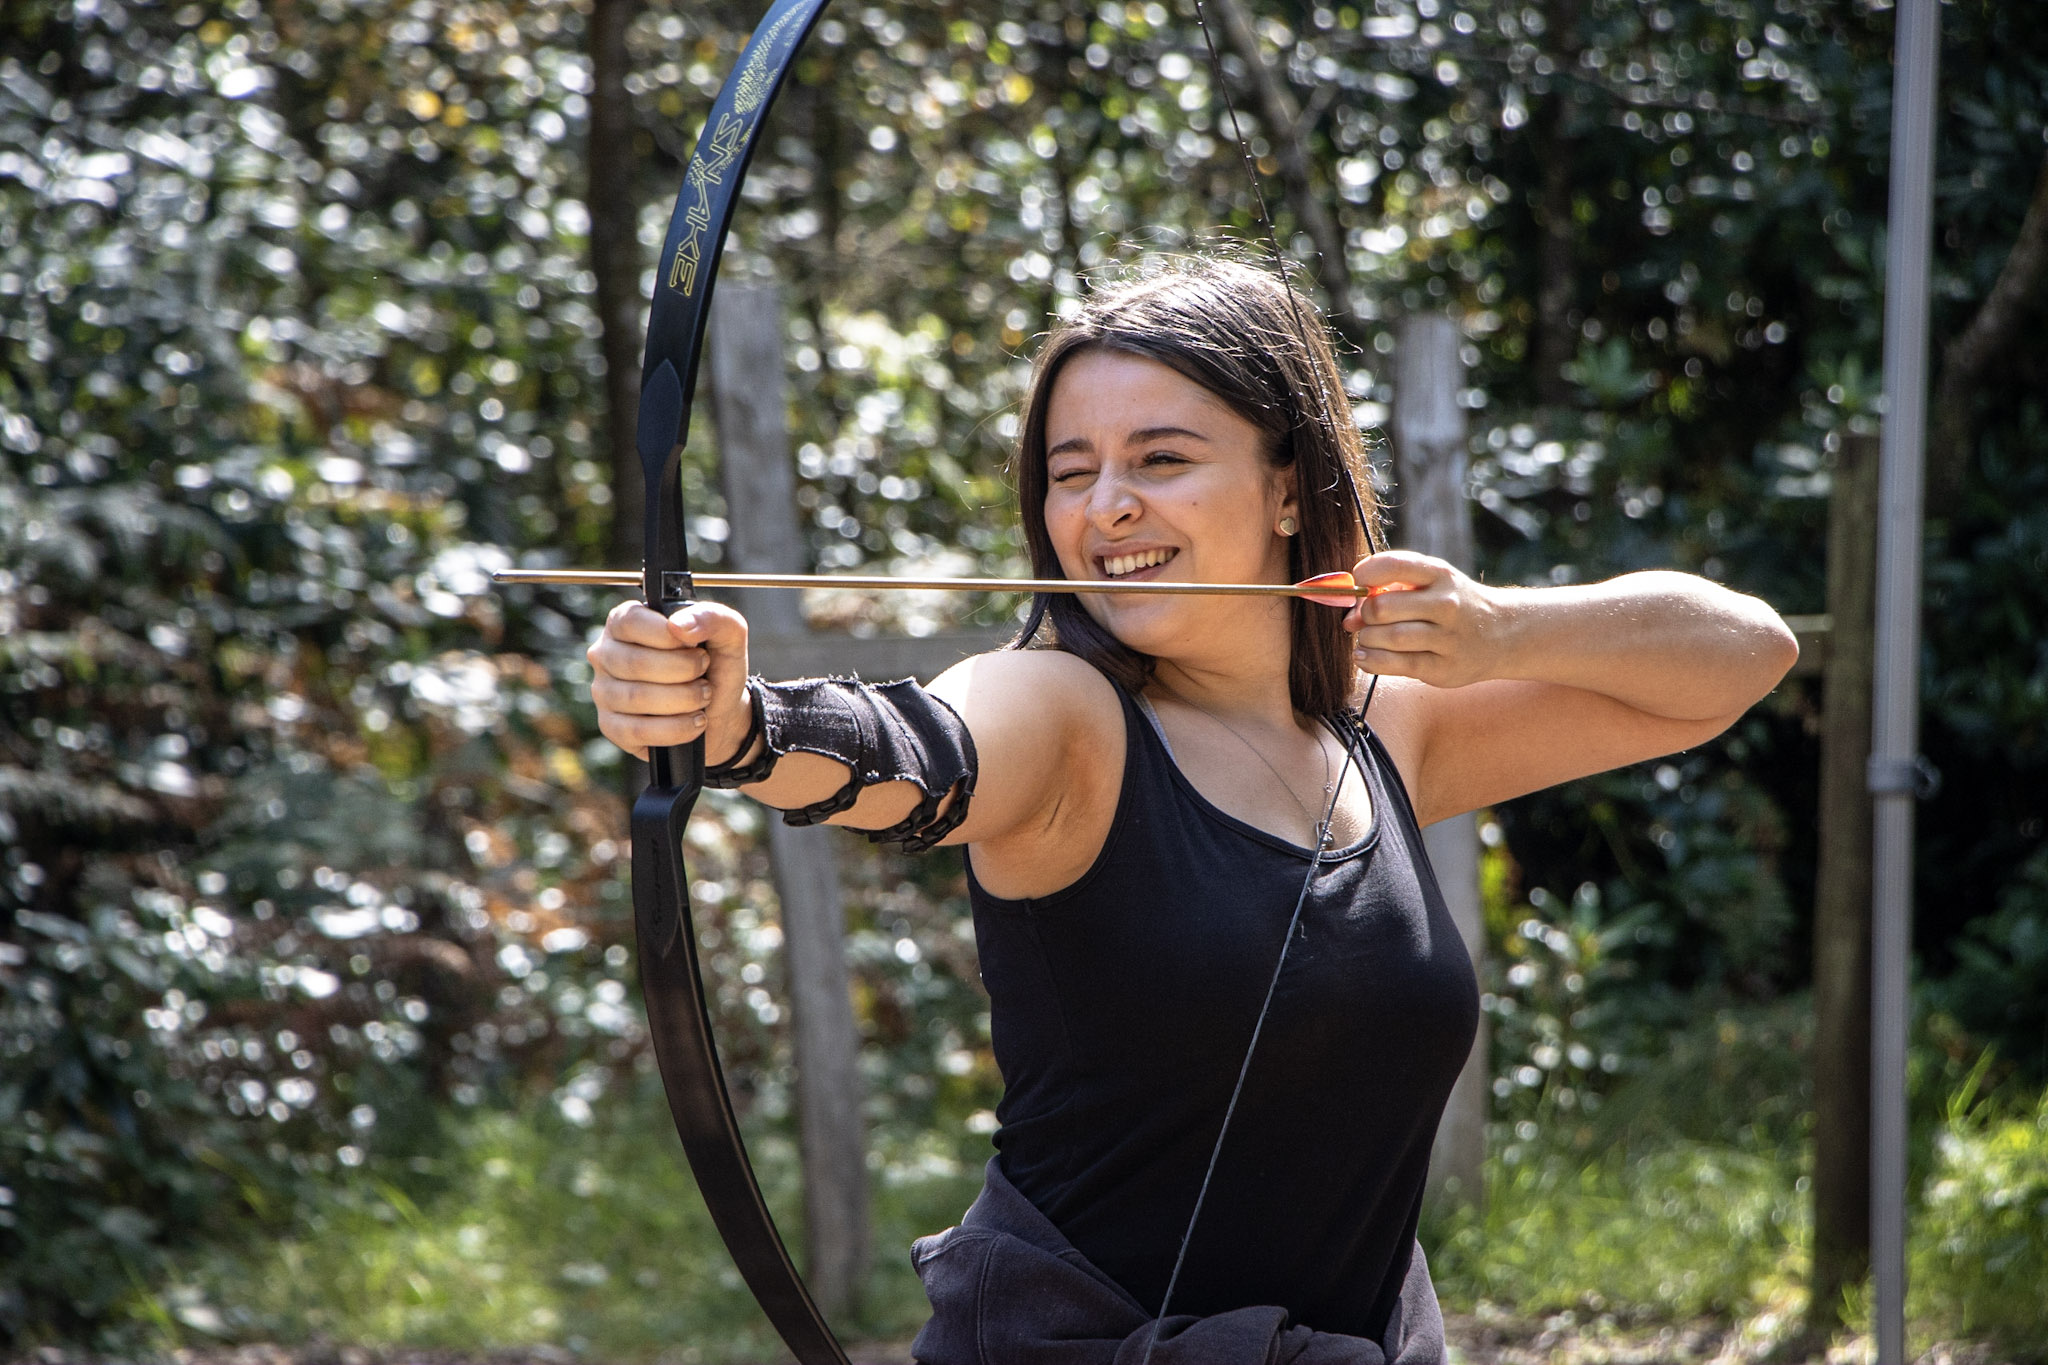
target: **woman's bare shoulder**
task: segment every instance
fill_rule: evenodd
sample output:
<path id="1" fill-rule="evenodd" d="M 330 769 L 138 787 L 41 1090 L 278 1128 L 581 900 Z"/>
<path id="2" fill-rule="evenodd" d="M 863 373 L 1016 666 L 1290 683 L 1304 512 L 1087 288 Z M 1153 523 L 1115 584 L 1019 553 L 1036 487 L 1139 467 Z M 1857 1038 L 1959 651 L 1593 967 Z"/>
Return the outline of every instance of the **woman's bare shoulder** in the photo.
<path id="1" fill-rule="evenodd" d="M 1020 723 L 1041 733 L 1046 725 L 1097 723 L 1120 717 L 1120 708 L 1112 686 L 1102 673 L 1078 657 L 1057 649 L 998 650 L 964 659 L 934 680 L 930 690 L 958 710 L 974 731 L 978 717 L 997 727 Z"/>
<path id="2" fill-rule="evenodd" d="M 1076 656 L 1055 650 L 1005 650 L 965 659 L 933 681 L 930 690 L 959 713 L 973 739 L 978 760 L 974 804 L 968 819 L 948 842 L 1022 841 L 1029 844 L 1055 823 L 1063 823 L 1094 804 L 1094 772 L 1102 755 L 1121 752 L 1122 716 L 1115 689 L 1100 672 Z"/>

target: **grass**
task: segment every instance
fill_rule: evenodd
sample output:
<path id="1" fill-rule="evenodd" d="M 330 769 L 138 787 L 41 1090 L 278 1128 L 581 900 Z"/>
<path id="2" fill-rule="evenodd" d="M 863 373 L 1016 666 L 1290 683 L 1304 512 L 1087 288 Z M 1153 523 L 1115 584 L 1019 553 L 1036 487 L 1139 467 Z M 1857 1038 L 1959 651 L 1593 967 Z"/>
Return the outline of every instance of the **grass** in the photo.
<path id="1" fill-rule="evenodd" d="M 1764 1358 L 1799 1335 L 1806 1312 L 1805 1272 L 1811 1252 L 1809 1119 L 1801 1101 L 1803 999 L 1772 1006 L 1719 1012 L 1668 1040 L 1658 1064 L 1640 1069 L 1615 1091 L 1598 1115 L 1496 1135 L 1485 1212 L 1435 1212 L 1422 1235 L 1446 1310 L 1642 1326 L 1716 1319 L 1745 1345 L 1728 1359 Z M 2048 1096 L 2009 1081 L 1986 1095 L 1996 1059 L 1973 1052 L 1963 1061 L 1938 1019 L 1915 1059 L 1917 1179 L 1909 1209 L 1909 1342 L 1917 1352 L 1941 1343 L 1979 1343 L 2015 1365 L 2048 1365 Z M 1838 1356 L 1861 1360 L 1871 1320 L 1868 1293 L 1852 1296 Z"/>
<path id="2" fill-rule="evenodd" d="M 1611 1314 L 1629 1321 L 1745 1316 L 1783 1300 L 1785 1287 L 1796 1282 L 1807 1241 L 1806 1212 L 1796 1170 L 1775 1155 L 1700 1144 L 1687 1144 L 1644 1155 L 1607 1154 L 1589 1161 L 1558 1153 L 1542 1154 L 1512 1167 L 1494 1165 L 1484 1215 L 1460 1213 L 1442 1221 L 1431 1244 L 1432 1271 L 1449 1306 L 1502 1305 L 1528 1316 L 1573 1309 Z"/>
<path id="3" fill-rule="evenodd" d="M 649 1088 L 578 1128 L 556 1115 L 482 1114 L 468 1120 L 447 1152 L 422 1168 L 353 1175 L 295 1223 L 190 1261 L 173 1283 L 137 1296 L 135 1315 L 171 1346 L 227 1340 L 433 1348 L 469 1353 L 550 1347 L 571 1357 L 605 1361 L 737 1362 L 782 1359 L 781 1349 L 732 1270 L 680 1158 L 660 1100 Z M 1795 1003 L 1708 1017 L 1617 1089 L 1595 1117 L 1579 1111 L 1498 1135 L 1485 1212 L 1433 1216 L 1423 1234 L 1447 1310 L 1647 1328 L 1718 1322 L 1756 1359 L 1799 1327 L 1810 1238 L 1803 1108 L 1781 1094 L 1799 1061 Z M 1984 1072 L 1925 1064 L 1921 1075 L 1947 1102 L 1923 1107 L 1923 1177 L 1912 1214 L 1913 1340 L 1993 1342 L 2004 1361 L 2048 1362 L 2048 1094 L 1981 1093 Z M 927 1311 L 905 1252 L 910 1239 L 955 1222 L 979 1185 L 978 1138 L 884 1130 L 875 1137 L 875 1266 L 858 1309 L 835 1323 L 853 1340 L 904 1343 Z M 792 1246 L 801 1245 L 794 1152 L 788 1140 L 770 1129 L 753 1142 L 763 1182 Z"/>
<path id="4" fill-rule="evenodd" d="M 447 1155 L 404 1181 L 362 1175 L 337 1190 L 284 1236 L 211 1253 L 137 1311 L 180 1321 L 185 1342 L 219 1339 L 346 1343 L 375 1349 L 405 1346 L 483 1352 L 547 1344 L 578 1357 L 609 1361 L 738 1362 L 782 1358 L 782 1350 L 724 1251 L 686 1168 L 658 1097 L 643 1095 L 580 1129 L 555 1118 L 488 1113 L 469 1122 Z M 906 1255 L 910 1239 L 955 1222 L 979 1185 L 980 1172 L 937 1144 L 884 1142 L 875 1195 L 875 1267 L 858 1310 L 835 1324 L 851 1339 L 908 1339 L 928 1310 Z M 769 1133 L 752 1145 L 764 1188 L 793 1249 L 802 1241 L 792 1144 Z"/>
<path id="5" fill-rule="evenodd" d="M 1936 1141 L 1934 1167 L 1924 1189 L 1914 1230 L 1908 1316 L 1913 1323 L 1944 1323 L 1957 1336 L 1989 1339 L 2026 1362 L 2048 1362 L 2048 1092 L 2029 1109 L 1996 1101 L 1974 1106 L 1966 1096 L 1952 1105 Z"/>

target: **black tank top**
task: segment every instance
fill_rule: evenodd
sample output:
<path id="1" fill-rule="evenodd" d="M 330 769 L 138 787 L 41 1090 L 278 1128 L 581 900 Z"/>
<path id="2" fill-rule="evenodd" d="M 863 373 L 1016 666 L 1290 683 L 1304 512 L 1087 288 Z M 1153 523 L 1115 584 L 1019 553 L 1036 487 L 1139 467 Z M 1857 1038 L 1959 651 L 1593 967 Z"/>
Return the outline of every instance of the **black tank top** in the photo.
<path id="1" fill-rule="evenodd" d="M 1098 860 L 1076 883 L 1048 897 L 1006 901 L 969 880 L 983 978 L 992 1000 L 993 1050 L 1006 1086 L 995 1141 L 1002 1172 L 1090 1261 L 1156 1312 L 1312 853 L 1227 815 L 1193 789 L 1131 697 L 1120 690 L 1128 738 L 1118 808 Z M 1373 826 L 1357 844 L 1327 852 L 1314 880 L 1170 1310 L 1204 1316 L 1251 1305 L 1283 1305 L 1299 1325 L 1380 1340 L 1408 1269 L 1433 1135 L 1477 1028 L 1477 985 L 1467 954 L 1435 883 L 1407 795 L 1384 749 L 1366 726 L 1340 723 L 1370 787 Z"/>

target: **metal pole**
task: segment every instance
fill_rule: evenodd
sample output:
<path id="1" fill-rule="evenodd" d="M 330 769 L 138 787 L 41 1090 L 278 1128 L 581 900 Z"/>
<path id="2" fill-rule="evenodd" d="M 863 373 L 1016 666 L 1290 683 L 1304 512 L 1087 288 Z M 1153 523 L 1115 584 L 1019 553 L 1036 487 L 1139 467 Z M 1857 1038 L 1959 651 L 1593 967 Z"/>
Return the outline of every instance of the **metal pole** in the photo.
<path id="1" fill-rule="evenodd" d="M 1921 767 L 1917 755 L 1918 672 L 1934 121 L 1939 45 L 1938 0 L 1902 0 L 1897 12 L 1884 329 L 1885 416 L 1881 450 L 1873 739 L 1869 775 L 1874 807 L 1872 1115 L 1872 1241 L 1877 1365 L 1905 1365 L 1907 1117 L 1906 1078 L 1915 801 Z"/>

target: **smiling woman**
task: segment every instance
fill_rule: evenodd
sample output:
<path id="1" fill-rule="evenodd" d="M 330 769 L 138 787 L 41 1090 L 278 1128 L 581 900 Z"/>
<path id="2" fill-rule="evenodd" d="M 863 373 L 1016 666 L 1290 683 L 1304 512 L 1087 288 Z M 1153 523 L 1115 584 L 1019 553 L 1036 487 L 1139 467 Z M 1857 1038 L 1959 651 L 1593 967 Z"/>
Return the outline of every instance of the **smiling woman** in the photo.
<path id="1" fill-rule="evenodd" d="M 746 621 L 727 608 L 696 602 L 666 616 L 622 603 L 589 653 L 603 732 L 631 751 L 704 739 L 708 784 L 738 787 L 799 823 L 830 820 L 917 848 L 962 843 L 1004 1092 L 984 1194 L 956 1227 L 914 1249 L 935 1313 L 914 1347 L 921 1362 L 1046 1360 L 1433 1362 L 1445 1359 L 1441 1319 L 1415 1234 L 1433 1130 L 1474 1036 L 1478 988 L 1423 851 L 1420 825 L 1569 778 L 1687 747 L 1718 733 L 1778 681 L 1796 648 L 1769 607 L 1689 575 L 1647 572 L 1584 588 L 1491 589 L 1428 555 L 1372 550 L 1359 439 L 1313 309 L 1270 274 L 1240 264 L 1192 259 L 1098 290 L 1051 334 L 1037 361 L 1014 465 L 1035 576 L 1077 583 L 1273 583 L 1346 567 L 1361 589 L 1388 590 L 1338 606 L 1277 596 L 1041 593 L 1012 648 L 963 662 L 931 686 L 749 678 Z"/>
<path id="2" fill-rule="evenodd" d="M 1322 330 L 1303 325 L 1314 309 L 1266 271 L 1225 261 L 1184 260 L 1164 263 L 1155 275 L 1095 295 L 1081 312 L 1057 329 L 1039 354 L 1012 468 L 1034 575 L 1086 579 L 1111 576 L 1066 556 L 1052 529 L 1059 510 L 1077 507 L 1068 489 L 1087 461 L 1134 454 L 1158 479 L 1199 452 L 1212 474 L 1227 445 L 1235 448 L 1231 467 L 1251 476 L 1261 464 L 1292 499 L 1287 511 L 1274 510 L 1271 528 L 1288 516 L 1295 528 L 1262 548 L 1282 552 L 1278 567 L 1255 555 L 1239 579 L 1175 567 L 1177 579 L 1290 582 L 1353 563 L 1379 533 L 1377 502 L 1366 503 L 1363 446 L 1353 422 L 1321 420 L 1343 385 Z M 1288 611 L 1294 702 L 1308 714 L 1324 714 L 1342 705 L 1354 690 L 1348 642 L 1337 615 L 1304 602 Z M 1048 621 L 1055 640 L 1129 689 L 1144 685 L 1146 652 L 1120 639 L 1101 614 L 1070 597 L 1039 596 L 1019 638 L 1028 643 Z M 1188 413 L 1188 430 L 1159 450 L 1124 448 L 1141 437 L 1169 437 L 1171 424 L 1117 433 L 1113 450 L 1097 449 L 1087 434 L 1048 433 L 1057 396 L 1065 393 L 1067 419 L 1079 420 L 1084 402 L 1093 416 L 1113 418 L 1133 408 L 1127 383 L 1149 372 L 1149 396 Z M 1062 385 L 1057 381 L 1079 357 L 1092 369 L 1117 367 L 1094 382 Z M 1239 501 L 1231 508 L 1210 507 L 1247 528 L 1249 504 Z"/>

